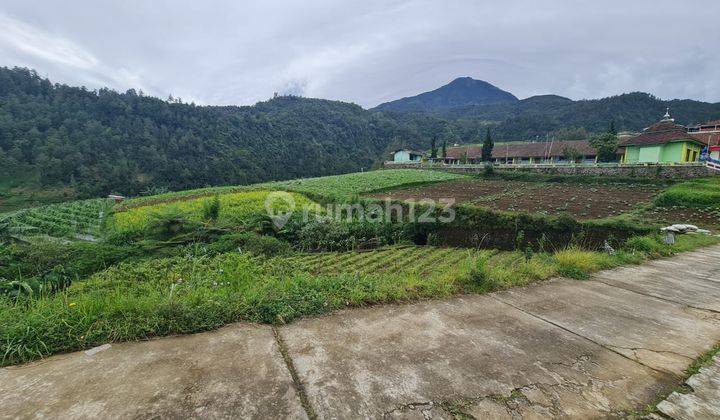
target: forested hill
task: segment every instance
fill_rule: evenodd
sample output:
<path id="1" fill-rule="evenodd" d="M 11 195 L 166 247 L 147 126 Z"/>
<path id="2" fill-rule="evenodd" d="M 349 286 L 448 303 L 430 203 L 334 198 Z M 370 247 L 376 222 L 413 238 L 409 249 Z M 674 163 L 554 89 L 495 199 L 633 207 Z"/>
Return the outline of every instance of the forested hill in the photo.
<path id="1" fill-rule="evenodd" d="M 507 140 L 525 140 L 549 134 L 564 134 L 575 138 L 583 133 L 605 131 L 612 120 L 619 130 L 637 131 L 658 121 L 669 106 L 672 116 L 680 123 L 687 125 L 720 118 L 720 103 L 708 103 L 691 100 L 662 100 L 646 93 L 636 92 L 598 99 L 576 101 L 556 95 L 541 95 L 519 100 L 511 94 L 485 82 L 468 78 L 459 78 L 449 84 L 429 92 L 385 103 L 373 108 L 397 120 L 417 120 L 421 118 L 433 118 L 446 120 L 461 142 L 471 141 L 470 137 L 490 126 L 496 138 Z"/>
<path id="2" fill-rule="evenodd" d="M 634 92 L 600 99 L 574 101 L 567 98 L 554 95 L 535 96 L 512 103 L 506 103 L 483 106 L 467 106 L 431 113 L 433 117 L 443 118 L 458 122 L 484 121 L 491 125 L 499 137 L 510 139 L 529 139 L 558 130 L 572 128 L 580 128 L 590 132 L 605 131 L 610 121 L 614 121 L 616 127 L 620 130 L 638 131 L 658 121 L 669 107 L 672 115 L 680 124 L 689 125 L 720 118 L 720 103 L 709 103 L 692 100 L 662 100 L 646 93 Z"/>
<path id="3" fill-rule="evenodd" d="M 378 114 L 374 115 L 353 104 L 315 99 L 281 97 L 249 107 L 217 107 L 168 102 L 131 91 L 120 93 L 105 89 L 95 91 L 51 83 L 30 70 L 0 68 L 0 180 L 10 177 L 29 181 L 35 177 L 45 186 L 72 186 L 82 197 L 109 193 L 136 194 L 149 188 L 163 187 L 174 190 L 210 185 L 252 183 L 267 180 L 315 176 L 356 171 L 371 167 L 399 131 L 393 122 Z"/>

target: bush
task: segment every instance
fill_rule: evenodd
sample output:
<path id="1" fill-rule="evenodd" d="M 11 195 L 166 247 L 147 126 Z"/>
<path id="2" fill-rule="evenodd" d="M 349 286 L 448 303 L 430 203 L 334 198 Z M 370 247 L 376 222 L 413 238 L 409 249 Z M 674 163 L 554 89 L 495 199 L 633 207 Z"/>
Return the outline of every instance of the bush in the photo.
<path id="1" fill-rule="evenodd" d="M 221 205 L 219 195 L 216 194 L 213 198 L 203 201 L 202 214 L 203 220 L 213 222 L 217 221 L 220 213 L 220 209 Z"/>
<path id="2" fill-rule="evenodd" d="M 405 225 L 399 224 L 364 222 L 340 222 L 333 220 L 326 219 L 324 220 L 312 221 L 299 227 L 297 234 L 297 244 L 300 249 L 306 251 L 343 251 L 372 248 L 385 245 L 397 244 L 407 238 L 403 230 Z"/>
<path id="3" fill-rule="evenodd" d="M 487 176 L 491 176 L 494 175 L 495 171 L 494 165 L 493 164 L 488 162 L 484 164 L 483 175 Z"/>
<path id="4" fill-rule="evenodd" d="M 632 252 L 641 252 L 649 256 L 662 256 L 669 255 L 671 251 L 670 247 L 662 242 L 662 240 L 657 234 L 652 236 L 638 236 L 630 238 L 626 241 L 623 247 L 625 249 Z"/>

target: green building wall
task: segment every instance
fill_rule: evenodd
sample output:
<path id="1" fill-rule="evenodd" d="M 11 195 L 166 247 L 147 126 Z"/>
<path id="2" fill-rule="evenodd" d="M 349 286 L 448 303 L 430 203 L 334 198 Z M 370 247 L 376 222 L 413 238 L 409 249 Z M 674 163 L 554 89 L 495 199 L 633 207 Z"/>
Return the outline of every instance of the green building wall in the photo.
<path id="1" fill-rule="evenodd" d="M 660 162 L 670 162 L 679 163 L 684 161 L 683 158 L 684 156 L 683 151 L 686 145 L 686 142 L 676 142 L 663 145 L 661 152 L 660 158 Z"/>
<path id="2" fill-rule="evenodd" d="M 662 145 L 644 146 L 627 146 L 625 152 L 623 162 L 628 163 L 683 163 L 696 161 L 700 154 L 701 146 L 693 142 L 680 141 L 678 142 L 667 143 Z"/>

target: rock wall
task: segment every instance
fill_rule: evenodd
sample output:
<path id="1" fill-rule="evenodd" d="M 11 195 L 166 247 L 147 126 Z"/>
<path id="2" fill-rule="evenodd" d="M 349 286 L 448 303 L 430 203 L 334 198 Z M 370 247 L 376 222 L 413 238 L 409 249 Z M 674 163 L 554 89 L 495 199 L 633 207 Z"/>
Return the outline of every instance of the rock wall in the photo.
<path id="1" fill-rule="evenodd" d="M 603 164 L 599 165 L 527 165 L 496 165 L 495 170 L 531 172 L 547 174 L 606 176 L 615 176 L 626 177 L 687 179 L 720 175 L 720 171 L 715 171 L 708 168 L 703 164 L 671 165 L 618 164 L 614 165 Z M 465 173 L 469 174 L 482 173 L 486 170 L 483 165 L 464 165 L 434 164 L 426 163 L 418 164 L 385 162 L 384 167 L 388 169 L 424 169 L 441 170 L 456 173 Z"/>

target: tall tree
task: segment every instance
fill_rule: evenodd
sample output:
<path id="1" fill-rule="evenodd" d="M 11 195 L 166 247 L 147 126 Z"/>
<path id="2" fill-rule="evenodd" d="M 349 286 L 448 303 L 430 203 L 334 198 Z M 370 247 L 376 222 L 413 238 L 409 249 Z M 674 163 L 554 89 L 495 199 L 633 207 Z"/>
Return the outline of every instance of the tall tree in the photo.
<path id="1" fill-rule="evenodd" d="M 617 135 L 617 131 L 615 125 L 615 121 L 613 120 L 611 120 L 608 130 L 608 133 L 616 136 Z"/>
<path id="2" fill-rule="evenodd" d="M 583 156 L 577 147 L 571 145 L 567 145 L 562 148 L 563 157 L 568 161 L 573 163 L 577 163 L 580 159 Z"/>
<path id="3" fill-rule="evenodd" d="M 597 151 L 597 157 L 599 162 L 613 162 L 617 160 L 617 155 L 616 153 L 618 145 L 618 140 L 616 135 L 610 132 L 592 137 L 589 142 Z"/>
<path id="4" fill-rule="evenodd" d="M 448 140 L 444 139 L 442 145 L 442 157 L 445 158 L 447 157 L 447 141 Z"/>
<path id="5" fill-rule="evenodd" d="M 481 153 L 482 161 L 486 162 L 491 161 L 492 157 L 492 151 L 494 147 L 494 142 L 491 136 L 489 127 L 488 129 L 487 127 L 485 139 L 483 143 Z"/>
<path id="6" fill-rule="evenodd" d="M 436 159 L 438 150 L 437 151 L 437 146 L 436 142 L 437 140 L 435 136 L 434 135 L 431 139 L 431 147 L 430 158 L 432 159 Z"/>

